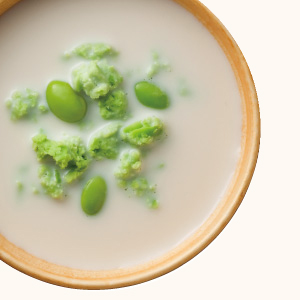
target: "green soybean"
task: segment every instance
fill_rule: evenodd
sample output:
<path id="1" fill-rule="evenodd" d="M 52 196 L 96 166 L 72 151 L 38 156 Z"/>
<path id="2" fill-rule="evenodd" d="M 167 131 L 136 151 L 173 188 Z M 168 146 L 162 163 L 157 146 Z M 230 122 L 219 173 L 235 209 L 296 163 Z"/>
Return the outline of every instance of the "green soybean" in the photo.
<path id="1" fill-rule="evenodd" d="M 51 81 L 48 85 L 46 91 L 46 97 L 48 105 L 53 114 L 57 117 L 63 121 L 71 123 L 77 122 L 83 119 L 86 113 L 87 109 L 87 105 L 85 99 L 76 93 L 72 88 L 67 82 L 59 81 Z"/>
<path id="2" fill-rule="evenodd" d="M 98 176 L 91 178 L 86 184 L 82 192 L 81 199 L 81 206 L 84 212 L 88 215 L 94 215 L 98 213 L 100 211 L 104 204 L 106 199 L 107 190 L 107 186 L 105 181 L 102 177 Z"/>
<path id="3" fill-rule="evenodd" d="M 135 93 L 137 98 L 139 102 L 145 106 L 157 109 L 164 109 L 168 107 L 169 105 L 169 100 L 167 94 L 160 89 L 160 88 L 153 84 L 146 81 L 140 81 L 142 82 L 138 82 L 135 86 Z"/>

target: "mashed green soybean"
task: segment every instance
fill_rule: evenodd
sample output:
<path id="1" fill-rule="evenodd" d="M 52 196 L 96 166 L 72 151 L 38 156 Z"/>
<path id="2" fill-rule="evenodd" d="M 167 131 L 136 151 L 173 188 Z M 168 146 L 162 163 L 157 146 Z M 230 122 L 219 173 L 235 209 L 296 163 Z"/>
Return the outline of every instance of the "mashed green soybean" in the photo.
<path id="1" fill-rule="evenodd" d="M 16 181 L 16 186 L 18 193 L 21 193 L 24 189 L 24 184 L 19 180 Z"/>
<path id="2" fill-rule="evenodd" d="M 170 67 L 169 63 L 165 62 L 162 61 L 158 53 L 154 51 L 152 54 L 152 62 L 148 69 L 147 74 L 148 79 L 150 79 L 152 78 L 160 72 L 164 70 L 167 71 L 171 71 L 171 67 Z"/>
<path id="3" fill-rule="evenodd" d="M 117 53 L 111 46 L 105 43 L 84 43 L 74 48 L 73 50 L 65 52 L 64 57 L 68 58 L 75 55 L 89 60 L 99 60 L 106 56 L 112 55 L 116 55 Z"/>
<path id="4" fill-rule="evenodd" d="M 153 209 L 157 209 L 159 207 L 159 203 L 155 197 L 150 197 L 146 199 L 147 204 L 149 208 Z"/>
<path id="5" fill-rule="evenodd" d="M 164 127 L 163 123 L 158 117 L 152 116 L 140 121 L 134 122 L 133 124 L 129 125 L 121 130 L 121 136 L 124 141 L 132 145 L 141 147 L 142 146 L 146 146 L 151 144 L 157 140 L 161 139 L 163 135 L 164 131 Z"/>
<path id="6" fill-rule="evenodd" d="M 70 167 L 69 167 L 67 172 L 65 174 L 63 178 L 66 183 L 70 183 L 77 179 L 78 178 L 85 172 L 87 167 L 78 167 L 75 165 Z"/>
<path id="7" fill-rule="evenodd" d="M 36 151 L 37 155 L 37 159 L 40 161 L 49 158 L 53 159 L 58 166 L 62 169 L 70 168 L 65 176 L 66 181 L 69 183 L 76 179 L 81 175 L 82 175 L 87 168 L 91 160 L 87 156 L 87 152 L 86 148 L 79 137 L 69 137 L 59 141 L 52 140 L 48 139 L 46 135 L 41 132 L 32 138 L 34 151 Z"/>
<path id="8" fill-rule="evenodd" d="M 38 107 L 39 112 L 43 114 L 48 112 L 49 111 L 48 107 L 42 104 L 41 103 Z"/>
<path id="9" fill-rule="evenodd" d="M 63 194 L 63 190 L 61 177 L 59 171 L 56 167 L 52 167 L 44 164 L 39 167 L 38 171 L 38 175 L 40 179 L 41 186 L 43 187 L 45 193 L 52 197 L 56 199 L 60 198 Z"/>
<path id="10" fill-rule="evenodd" d="M 77 92 L 83 92 L 92 99 L 98 99 L 101 97 L 105 96 L 112 90 L 119 86 L 123 79 L 122 77 L 114 67 L 115 66 L 108 65 L 107 62 L 102 60 L 103 61 L 93 61 L 81 64 L 76 67 L 75 68 L 72 73 L 73 87 Z"/>
<path id="11" fill-rule="evenodd" d="M 99 103 L 100 113 L 103 119 L 107 120 L 114 119 L 121 119 L 125 116 L 127 108 L 127 102 L 128 104 L 127 98 L 125 92 L 124 92 L 120 90 L 116 90 L 111 93 L 105 97 L 106 98 L 100 100 Z"/>
<path id="12" fill-rule="evenodd" d="M 128 187 L 133 191 L 136 196 L 142 198 L 146 199 L 146 202 L 149 208 L 154 209 L 158 208 L 159 204 L 155 196 L 154 195 L 156 191 L 156 187 L 154 185 L 150 185 L 147 179 L 143 177 L 137 177 L 128 183 Z"/>
<path id="13" fill-rule="evenodd" d="M 7 107 L 11 112 L 11 119 L 14 120 L 18 120 L 22 118 L 28 117 L 33 114 L 38 103 L 39 94 L 36 92 L 30 89 L 26 89 L 25 91 L 16 91 L 12 94 L 11 98 L 6 101 L 6 105 Z"/>
<path id="14" fill-rule="evenodd" d="M 119 165 L 114 174 L 117 179 L 123 180 L 127 180 L 132 178 L 136 176 L 141 170 L 142 164 L 141 157 L 141 153 L 139 150 L 135 149 L 129 149 L 125 150 L 121 153 Z"/>
<path id="15" fill-rule="evenodd" d="M 132 191 L 134 195 L 140 198 L 145 200 L 149 208 L 154 209 L 158 208 L 159 204 L 157 200 L 155 195 L 154 195 L 156 191 L 156 186 L 152 185 L 150 185 L 147 179 L 143 177 L 135 177 L 132 179 L 123 179 L 118 181 L 118 186 L 123 189 Z"/>
<path id="16" fill-rule="evenodd" d="M 142 177 L 138 177 L 129 182 L 129 187 L 134 191 L 135 195 L 141 197 L 147 195 L 147 194 L 155 192 L 155 186 L 149 184 L 149 183 L 146 178 Z"/>
<path id="17" fill-rule="evenodd" d="M 110 159 L 114 159 L 118 156 L 119 152 L 119 147 L 120 141 L 118 137 L 118 132 L 122 124 L 118 122 L 114 122 L 106 125 L 95 133 L 91 138 L 88 146 L 88 150 L 91 156 L 97 160 L 101 160 L 105 158 Z"/>

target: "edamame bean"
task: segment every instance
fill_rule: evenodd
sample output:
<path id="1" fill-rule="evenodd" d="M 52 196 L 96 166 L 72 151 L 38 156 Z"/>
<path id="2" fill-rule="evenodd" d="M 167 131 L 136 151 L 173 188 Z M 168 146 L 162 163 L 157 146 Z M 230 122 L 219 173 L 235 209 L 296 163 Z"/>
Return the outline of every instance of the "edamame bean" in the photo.
<path id="1" fill-rule="evenodd" d="M 106 199 L 107 187 L 105 180 L 101 177 L 100 176 L 96 176 L 96 177 L 91 178 L 86 184 L 82 192 L 81 199 L 81 206 L 84 212 L 88 215 L 94 215 L 98 213 L 101 209 Z"/>
<path id="2" fill-rule="evenodd" d="M 143 82 L 138 82 L 135 86 L 135 93 L 137 98 L 140 103 L 148 107 L 154 108 L 157 109 L 164 109 L 168 107 L 169 105 L 169 100 L 167 94 L 160 89 L 160 88 L 153 84 L 145 81 L 141 81 Z"/>
<path id="3" fill-rule="evenodd" d="M 87 105 L 85 99 L 79 95 L 75 93 L 71 86 L 67 82 L 59 81 L 53 81 L 48 84 L 46 92 L 46 97 L 48 105 L 53 114 L 57 117 L 63 121 L 67 122 L 72 123 L 79 121 L 84 118 L 87 110 Z"/>

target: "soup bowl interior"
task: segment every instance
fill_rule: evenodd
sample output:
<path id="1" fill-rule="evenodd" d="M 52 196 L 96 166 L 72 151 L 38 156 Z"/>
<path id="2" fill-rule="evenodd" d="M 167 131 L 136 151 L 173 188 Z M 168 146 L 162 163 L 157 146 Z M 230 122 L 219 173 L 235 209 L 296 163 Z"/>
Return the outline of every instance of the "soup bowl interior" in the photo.
<path id="1" fill-rule="evenodd" d="M 244 196 L 250 183 L 255 167 L 259 149 L 260 129 L 260 123 L 258 103 L 254 84 L 247 64 L 239 48 L 229 33 L 216 17 L 202 4 L 196 0 L 174 0 L 180 5 L 191 13 L 206 27 L 216 40 L 225 54 L 233 70 L 239 89 L 242 106 L 242 140 L 240 157 L 233 177 L 224 197 L 204 223 L 190 236 L 176 247 L 164 255 L 154 260 L 129 268 L 109 270 L 90 271 L 70 268 L 51 263 L 36 257 L 16 246 L 0 234 L 0 258 L 9 265 L 35 278 L 51 283 L 72 288 L 89 289 L 106 289 L 132 285 L 152 279 L 172 271 L 192 258 L 199 253 L 216 238 L 233 216 Z M 13 0 L 0 0 L 0 16 L 19 1 Z"/>

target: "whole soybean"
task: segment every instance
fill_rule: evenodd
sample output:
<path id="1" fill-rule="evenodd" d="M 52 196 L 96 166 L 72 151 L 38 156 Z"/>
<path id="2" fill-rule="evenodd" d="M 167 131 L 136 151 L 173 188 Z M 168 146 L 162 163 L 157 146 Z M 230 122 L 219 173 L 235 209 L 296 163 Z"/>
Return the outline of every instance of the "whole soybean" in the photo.
<path id="1" fill-rule="evenodd" d="M 53 114 L 57 117 L 63 121 L 71 123 L 77 122 L 83 119 L 86 113 L 87 109 L 87 105 L 85 99 L 76 93 L 72 88 L 67 82 L 59 81 L 51 81 L 48 85 L 46 91 L 46 97 L 48 105 Z"/>
<path id="2" fill-rule="evenodd" d="M 91 178 L 86 184 L 82 192 L 81 199 L 81 206 L 84 212 L 88 215 L 94 215 L 98 213 L 100 211 L 104 204 L 106 199 L 107 190 L 107 186 L 105 181 L 102 177 L 98 176 Z"/>
<path id="3" fill-rule="evenodd" d="M 169 105 L 169 100 L 167 94 L 164 92 L 157 86 L 149 82 L 145 81 L 140 81 L 142 82 L 138 82 L 135 86 L 135 93 L 137 98 L 139 102 L 145 106 L 152 108 L 159 109 L 164 109 L 168 107 Z"/>

